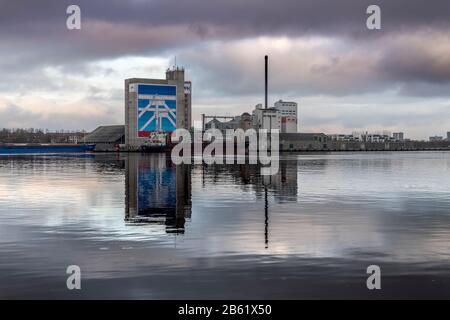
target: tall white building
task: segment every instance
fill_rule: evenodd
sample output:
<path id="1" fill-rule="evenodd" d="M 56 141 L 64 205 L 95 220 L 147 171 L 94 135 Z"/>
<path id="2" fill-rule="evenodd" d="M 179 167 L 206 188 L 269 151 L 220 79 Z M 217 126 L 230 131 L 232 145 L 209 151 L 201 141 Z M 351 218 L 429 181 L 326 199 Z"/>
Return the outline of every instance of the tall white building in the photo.
<path id="1" fill-rule="evenodd" d="M 298 117 L 297 112 L 298 106 L 296 102 L 289 102 L 280 100 L 274 103 L 274 109 L 278 110 L 281 123 L 281 132 L 286 133 L 297 133 L 298 129 Z"/>

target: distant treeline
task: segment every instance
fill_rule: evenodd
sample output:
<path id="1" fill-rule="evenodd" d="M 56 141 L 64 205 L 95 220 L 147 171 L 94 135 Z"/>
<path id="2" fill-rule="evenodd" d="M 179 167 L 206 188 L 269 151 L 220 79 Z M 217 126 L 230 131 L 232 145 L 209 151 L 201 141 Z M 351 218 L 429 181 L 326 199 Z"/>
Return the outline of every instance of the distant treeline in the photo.
<path id="1" fill-rule="evenodd" d="M 63 130 L 51 131 L 47 129 L 37 129 L 33 128 L 25 129 L 10 129 L 4 128 L 0 130 L 0 143 L 79 143 L 83 142 L 83 139 L 87 132 L 83 130 L 72 130 L 74 131 Z"/>

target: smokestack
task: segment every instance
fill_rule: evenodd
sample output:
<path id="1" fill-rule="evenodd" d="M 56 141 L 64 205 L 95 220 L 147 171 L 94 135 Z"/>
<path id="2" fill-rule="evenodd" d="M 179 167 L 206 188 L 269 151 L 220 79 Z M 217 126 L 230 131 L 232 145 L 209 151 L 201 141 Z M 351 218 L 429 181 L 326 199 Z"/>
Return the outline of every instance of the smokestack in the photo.
<path id="1" fill-rule="evenodd" d="M 268 57 L 269 56 L 265 55 L 265 109 L 267 109 L 268 105 Z"/>

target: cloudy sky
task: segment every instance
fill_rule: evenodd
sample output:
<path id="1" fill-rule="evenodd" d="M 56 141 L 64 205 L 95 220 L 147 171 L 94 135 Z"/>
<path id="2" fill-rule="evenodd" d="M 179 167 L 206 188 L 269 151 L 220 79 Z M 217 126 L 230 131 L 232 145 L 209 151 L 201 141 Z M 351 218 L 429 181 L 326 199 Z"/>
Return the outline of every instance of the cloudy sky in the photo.
<path id="1" fill-rule="evenodd" d="M 301 132 L 351 133 L 354 129 L 404 131 L 408 137 L 424 139 L 431 135 L 443 135 L 450 130 L 450 2 L 446 0 L 425 1 L 421 0 L 281 0 L 273 1 L 251 0 L 115 0 L 101 1 L 74 0 L 0 1 L 0 127 L 33 127 L 56 129 L 94 129 L 97 125 L 124 123 L 124 79 L 132 77 L 164 78 L 164 71 L 174 63 L 174 59 L 187 70 L 187 78 L 193 81 L 193 118 L 198 121 L 201 113 L 233 115 L 252 110 L 254 105 L 263 101 L 263 56 L 270 55 L 270 104 L 279 99 L 298 101 Z M 382 30 L 366 29 L 366 9 L 371 3 L 381 6 Z M 82 30 L 67 30 L 66 25 L 66 9 L 72 3 L 81 7 Z"/>

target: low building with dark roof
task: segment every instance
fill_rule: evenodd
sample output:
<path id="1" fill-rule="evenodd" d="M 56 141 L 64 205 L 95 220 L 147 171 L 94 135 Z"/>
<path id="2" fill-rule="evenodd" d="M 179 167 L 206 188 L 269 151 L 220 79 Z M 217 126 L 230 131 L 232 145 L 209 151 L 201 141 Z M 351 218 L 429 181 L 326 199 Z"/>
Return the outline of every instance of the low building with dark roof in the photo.
<path id="1" fill-rule="evenodd" d="M 279 136 L 280 147 L 280 151 L 319 151 L 328 149 L 328 137 L 323 133 L 280 133 Z"/>
<path id="2" fill-rule="evenodd" d="M 84 138 L 84 142 L 87 144 L 96 144 L 95 151 L 114 151 L 118 150 L 118 146 L 125 143 L 125 125 L 112 125 L 110 126 L 101 126 L 96 129 Z"/>

